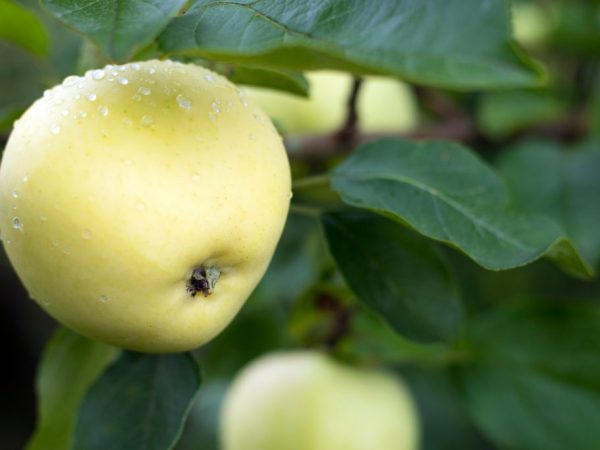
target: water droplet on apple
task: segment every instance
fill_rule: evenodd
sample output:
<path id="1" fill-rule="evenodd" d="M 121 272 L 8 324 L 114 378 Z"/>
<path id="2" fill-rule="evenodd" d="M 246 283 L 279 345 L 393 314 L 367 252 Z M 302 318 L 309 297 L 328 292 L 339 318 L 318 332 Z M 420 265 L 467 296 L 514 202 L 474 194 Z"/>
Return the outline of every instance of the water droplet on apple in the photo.
<path id="1" fill-rule="evenodd" d="M 213 100 L 212 104 L 211 105 L 212 110 L 216 113 L 220 113 L 220 110 L 218 104 L 216 100 Z"/>
<path id="2" fill-rule="evenodd" d="M 129 125 L 130 127 L 133 123 L 131 119 L 127 117 L 123 117 L 122 121 L 125 125 L 129 127 Z"/>
<path id="3" fill-rule="evenodd" d="M 176 96 L 176 101 L 179 107 L 182 109 L 189 111 L 191 107 L 192 101 L 188 98 L 187 98 L 181 94 L 180 94 Z"/>
<path id="4" fill-rule="evenodd" d="M 130 81 L 126 78 L 122 77 L 118 77 L 117 80 L 118 83 L 122 85 L 127 85 L 129 82 Z"/>
<path id="5" fill-rule="evenodd" d="M 53 135 L 58 135 L 60 133 L 61 129 L 61 127 L 59 125 L 55 124 L 51 126 L 50 131 Z"/>
<path id="6" fill-rule="evenodd" d="M 25 174 L 22 179 L 23 183 L 27 183 L 29 180 L 29 175 L 27 174 Z"/>
<path id="7" fill-rule="evenodd" d="M 105 295 L 100 295 L 98 298 L 98 299 L 101 303 L 105 303 L 109 301 L 109 298 Z"/>
<path id="8" fill-rule="evenodd" d="M 148 115 L 143 115 L 141 119 L 141 121 L 142 125 L 147 127 L 152 125 L 154 124 L 154 120 L 152 116 Z"/>
<path id="9" fill-rule="evenodd" d="M 215 79 L 215 78 L 212 74 L 208 73 L 204 75 L 204 79 L 208 82 L 210 83 L 214 83 Z"/>
<path id="10" fill-rule="evenodd" d="M 141 101 L 142 97 L 140 95 L 136 94 L 133 97 L 132 95 L 132 99 L 137 102 Z"/>
<path id="11" fill-rule="evenodd" d="M 74 85 L 79 81 L 79 77 L 75 76 L 72 75 L 65 78 L 62 84 L 63 84 L 64 87 L 69 87 Z"/>
<path id="12" fill-rule="evenodd" d="M 12 220 L 12 228 L 18 231 L 22 231 L 23 229 L 23 225 L 19 218 L 18 217 L 14 217 Z"/>
<path id="13" fill-rule="evenodd" d="M 61 111 L 61 115 L 64 117 L 67 117 L 69 113 L 69 110 L 67 109 L 65 109 Z"/>
<path id="14" fill-rule="evenodd" d="M 88 229 L 86 229 L 82 232 L 81 236 L 83 239 L 88 240 L 92 238 L 92 231 Z"/>
<path id="15" fill-rule="evenodd" d="M 154 67 L 150 67 L 147 69 L 147 73 L 151 75 L 155 74 L 156 73 L 156 69 Z"/>
<path id="16" fill-rule="evenodd" d="M 12 197 L 16 199 L 19 197 L 19 194 L 17 190 L 13 190 L 12 193 Z"/>
<path id="17" fill-rule="evenodd" d="M 141 67 L 140 64 L 136 63 L 131 63 L 130 66 L 133 70 L 138 71 L 139 71 Z"/>
<path id="18" fill-rule="evenodd" d="M 138 92 L 143 95 L 146 96 L 150 95 L 151 93 L 151 89 L 147 87 L 143 86 L 142 86 L 138 88 Z"/>
<path id="19" fill-rule="evenodd" d="M 92 71 L 92 78 L 95 80 L 100 80 L 104 78 L 105 77 L 105 73 L 104 70 L 100 69 L 95 69 L 97 70 Z"/>
<path id="20" fill-rule="evenodd" d="M 96 100 L 97 98 L 97 94 L 93 92 L 92 92 L 88 94 L 87 94 L 86 98 L 90 101 L 92 102 Z"/>
<path id="21" fill-rule="evenodd" d="M 87 113 L 85 111 L 81 111 L 78 113 L 78 117 L 83 118 L 87 117 Z"/>
<path id="22" fill-rule="evenodd" d="M 109 110 L 107 106 L 102 105 L 98 107 L 98 111 L 103 117 L 107 117 L 109 113 Z"/>

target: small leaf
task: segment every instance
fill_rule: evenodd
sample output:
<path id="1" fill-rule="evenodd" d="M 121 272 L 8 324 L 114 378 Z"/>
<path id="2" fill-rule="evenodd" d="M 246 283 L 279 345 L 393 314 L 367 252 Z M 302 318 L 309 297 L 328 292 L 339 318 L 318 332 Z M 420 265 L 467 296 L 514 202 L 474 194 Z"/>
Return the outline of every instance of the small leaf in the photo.
<path id="1" fill-rule="evenodd" d="M 324 214 L 322 220 L 331 251 L 346 281 L 364 304 L 381 315 L 399 333 L 415 339 L 428 341 L 451 338 L 456 332 L 462 318 L 462 310 L 456 287 L 448 270 L 438 253 L 426 240 L 410 232 L 393 221 L 367 212 L 357 210 Z"/>
<path id="2" fill-rule="evenodd" d="M 573 240 L 577 248 L 586 259 L 596 267 L 600 267 L 600 234 L 597 229 L 600 222 L 600 145 L 592 141 L 586 142 L 569 151 L 562 150 L 557 143 L 541 141 L 524 141 L 503 154 L 499 164 L 500 169 L 507 181 L 512 194 L 517 205 L 530 211 L 546 215 L 553 218 Z"/>
<path id="3" fill-rule="evenodd" d="M 505 1 L 483 2 L 476 0 L 420 0 L 360 2 L 345 0 L 324 0 L 307 2 L 303 0 L 273 1 L 240 1 L 199 0 L 184 15 L 172 21 L 159 38 L 160 45 L 167 52 L 183 53 L 233 62 L 296 70 L 333 69 L 351 71 L 357 73 L 390 75 L 418 83 L 462 89 L 469 88 L 512 87 L 537 85 L 542 79 L 539 69 L 516 49 L 509 35 L 510 19 Z"/>
<path id="4" fill-rule="evenodd" d="M 162 450 L 172 448 L 179 436 L 192 403 L 201 383 L 198 365 L 190 354 L 154 355 L 124 352 L 121 356 L 92 387 L 85 398 L 79 413 L 75 436 L 75 450 Z"/>
<path id="5" fill-rule="evenodd" d="M 457 372 L 468 413 L 481 431 L 502 448 L 537 450 L 597 450 L 600 440 L 600 309 L 595 305 L 567 304 L 560 305 L 537 304 L 501 310 L 475 320 L 468 330 L 467 337 L 471 350 L 472 361 Z"/>
<path id="6" fill-rule="evenodd" d="M 0 0 L 0 39 L 4 39 L 16 44 L 37 56 L 43 56 L 48 53 L 49 45 L 49 41 L 47 32 L 43 24 L 37 16 L 30 10 L 12 1 L 6 0 Z"/>
<path id="7" fill-rule="evenodd" d="M 186 0 L 120 0 L 100 1 L 78 0 L 41 0 L 43 6 L 58 19 L 95 42 L 99 45 L 107 56 L 117 61 L 125 61 L 137 51 L 149 44 L 178 12 Z"/>
<path id="8" fill-rule="evenodd" d="M 233 82 L 237 84 L 242 84 L 269 88 L 290 93 L 302 97 L 308 97 L 309 85 L 305 77 L 300 73 L 246 66 L 239 65 L 232 68 L 232 69 L 226 76 Z"/>
<path id="9" fill-rule="evenodd" d="M 502 180 L 472 152 L 456 143 L 439 141 L 417 142 L 405 140 L 383 140 L 364 145 L 333 171 L 332 186 L 347 204 L 380 213 L 406 224 L 425 236 L 445 243 L 463 252 L 483 267 L 493 270 L 503 270 L 528 264 L 543 256 L 551 257 L 566 270 L 580 276 L 591 276 L 592 270 L 575 251 L 571 242 L 564 235 L 559 225 L 547 217 L 518 210 L 510 202 L 508 192 Z"/>
<path id="10" fill-rule="evenodd" d="M 47 345 L 40 366 L 37 377 L 36 385 L 38 396 L 38 421 L 35 432 L 27 446 L 27 450 L 71 450 L 73 442 L 73 435 L 77 411 L 82 400 L 89 387 L 114 357 L 117 352 L 114 348 L 78 335 L 65 328 L 59 328 Z"/>

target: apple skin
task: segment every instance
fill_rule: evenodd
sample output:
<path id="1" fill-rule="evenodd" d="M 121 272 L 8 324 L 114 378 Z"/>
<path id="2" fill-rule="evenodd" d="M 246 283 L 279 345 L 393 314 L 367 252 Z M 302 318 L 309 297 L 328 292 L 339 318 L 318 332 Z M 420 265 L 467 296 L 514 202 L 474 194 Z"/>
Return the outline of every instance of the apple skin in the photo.
<path id="1" fill-rule="evenodd" d="M 128 349 L 147 352 L 177 352 L 195 348 L 217 335 L 233 318 L 265 272 L 283 228 L 288 211 L 291 186 L 289 163 L 281 140 L 267 116 L 226 79 L 201 67 L 165 61 L 149 61 L 88 72 L 84 77 L 68 77 L 63 84 L 53 88 L 26 111 L 9 138 L 0 168 L 0 224 L 5 252 L 29 293 L 53 318 L 86 336 Z M 210 296 L 188 292 L 191 275 L 199 268 L 217 267 L 221 274 Z"/>
<path id="2" fill-rule="evenodd" d="M 419 438 L 417 413 L 409 392 L 400 379 L 385 372 L 346 366 L 321 353 L 314 351 L 299 351 L 287 353 L 277 353 L 260 358 L 252 363 L 237 376 L 226 396 L 221 415 L 221 443 L 225 450 L 417 450 Z"/>
<path id="3" fill-rule="evenodd" d="M 306 74 L 310 85 L 310 98 L 302 98 L 286 93 L 263 88 L 248 87 L 244 89 L 250 98 L 256 101 L 273 120 L 283 133 L 291 136 L 312 133 L 329 133 L 338 130 L 344 123 L 347 112 L 347 101 L 351 91 L 353 78 L 349 73 L 332 71 L 319 71 Z M 412 93 L 406 85 L 392 78 L 368 76 L 364 78 L 357 100 L 357 108 L 360 130 L 366 133 L 389 132 L 405 132 L 415 127 L 417 122 L 416 102 Z"/>

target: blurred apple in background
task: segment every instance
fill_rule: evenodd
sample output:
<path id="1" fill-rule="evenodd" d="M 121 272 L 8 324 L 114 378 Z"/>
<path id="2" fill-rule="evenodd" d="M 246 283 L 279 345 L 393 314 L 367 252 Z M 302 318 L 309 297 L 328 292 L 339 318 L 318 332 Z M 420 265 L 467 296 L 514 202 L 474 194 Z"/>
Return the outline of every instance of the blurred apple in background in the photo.
<path id="1" fill-rule="evenodd" d="M 245 89 L 248 96 L 256 101 L 277 125 L 283 134 L 290 135 L 333 132 L 343 125 L 347 112 L 347 102 L 352 88 L 353 78 L 349 73 L 329 71 L 320 71 L 306 74 L 310 84 L 310 98 L 306 99 L 282 92 L 266 89 L 249 87 Z M 358 112 L 360 129 L 364 132 L 404 132 L 413 128 L 417 121 L 417 108 L 413 93 L 406 84 L 394 79 L 382 77 L 365 77 L 358 98 Z"/>

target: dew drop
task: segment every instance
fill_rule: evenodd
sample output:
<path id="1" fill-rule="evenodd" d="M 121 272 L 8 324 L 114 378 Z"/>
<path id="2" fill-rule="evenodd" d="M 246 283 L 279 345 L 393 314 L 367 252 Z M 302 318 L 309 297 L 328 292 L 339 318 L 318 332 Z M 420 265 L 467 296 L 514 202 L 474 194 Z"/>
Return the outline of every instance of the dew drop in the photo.
<path id="1" fill-rule="evenodd" d="M 69 87 L 74 85 L 79 81 L 79 77 L 75 76 L 72 75 L 65 78 L 62 84 L 63 84 L 64 87 Z"/>
<path id="2" fill-rule="evenodd" d="M 152 116 L 148 115 L 144 115 L 143 117 L 142 115 L 141 121 L 142 125 L 147 126 L 151 126 L 154 122 L 154 120 Z"/>
<path id="3" fill-rule="evenodd" d="M 124 124 L 129 127 L 129 125 L 130 127 L 133 123 L 131 119 L 127 117 L 123 117 L 122 121 L 123 123 Z"/>
<path id="4" fill-rule="evenodd" d="M 45 90 L 43 94 L 44 100 L 47 102 L 51 101 L 54 97 L 54 94 L 49 90 Z"/>
<path id="5" fill-rule="evenodd" d="M 290 192 L 288 198 L 288 200 L 291 200 L 293 197 L 293 192 Z"/>
<path id="6" fill-rule="evenodd" d="M 69 246 L 64 246 L 62 250 L 63 254 L 67 255 L 71 254 L 71 250 Z"/>
<path id="7" fill-rule="evenodd" d="M 82 231 L 81 237 L 86 240 L 87 240 L 91 239 L 93 234 L 92 234 L 91 230 L 87 229 L 86 229 Z"/>
<path id="8" fill-rule="evenodd" d="M 85 97 L 88 99 L 88 100 L 93 102 L 94 101 L 98 98 L 97 97 L 96 93 L 92 92 Z"/>
<path id="9" fill-rule="evenodd" d="M 27 183 L 29 180 L 29 175 L 27 174 L 25 174 L 22 179 L 23 183 Z"/>
<path id="10" fill-rule="evenodd" d="M 81 90 L 82 89 L 84 88 L 85 84 L 82 82 L 81 82 L 77 84 L 77 88 Z"/>
<path id="11" fill-rule="evenodd" d="M 156 73 L 156 69 L 153 67 L 151 67 L 147 69 L 147 73 L 151 75 L 155 74 Z"/>
<path id="12" fill-rule="evenodd" d="M 103 117 L 107 117 L 109 113 L 109 110 L 107 106 L 102 105 L 98 107 L 98 111 Z"/>
<path id="13" fill-rule="evenodd" d="M 118 77 L 117 80 L 118 83 L 122 85 L 127 85 L 129 82 L 130 81 L 126 78 L 122 77 Z"/>
<path id="14" fill-rule="evenodd" d="M 176 101 L 179 107 L 185 110 L 190 110 L 191 106 L 192 103 L 190 99 L 185 97 L 181 94 L 180 94 L 176 96 Z"/>
<path id="15" fill-rule="evenodd" d="M 133 70 L 138 71 L 140 70 L 140 64 L 136 63 L 132 63 L 131 65 L 130 63 L 130 66 Z"/>
<path id="16" fill-rule="evenodd" d="M 207 82 L 212 83 L 215 81 L 215 77 L 211 74 L 208 73 L 204 75 L 204 78 Z"/>
<path id="17" fill-rule="evenodd" d="M 61 115 L 64 117 L 67 117 L 69 114 L 69 110 L 67 109 L 65 109 L 61 111 Z"/>
<path id="18" fill-rule="evenodd" d="M 81 111 L 78 113 L 78 117 L 83 118 L 87 117 L 87 113 L 85 111 Z"/>
<path id="19" fill-rule="evenodd" d="M 13 198 L 17 199 L 19 196 L 19 194 L 17 190 L 13 190 L 11 195 L 12 195 Z"/>
<path id="20" fill-rule="evenodd" d="M 74 98 L 76 99 L 74 100 L 79 100 L 81 98 L 81 94 L 77 93 Z"/>
<path id="21" fill-rule="evenodd" d="M 61 129 L 62 128 L 58 125 L 56 124 L 51 126 L 50 131 L 53 135 L 58 135 L 60 133 Z"/>
<path id="22" fill-rule="evenodd" d="M 105 295 L 100 295 L 98 298 L 98 299 L 101 303 L 105 303 L 108 302 L 109 298 Z"/>
<path id="23" fill-rule="evenodd" d="M 220 110 L 218 104 L 216 100 L 213 100 L 212 104 L 211 105 L 212 110 L 216 113 L 220 113 Z"/>
<path id="24" fill-rule="evenodd" d="M 104 78 L 105 77 L 105 73 L 104 70 L 100 69 L 95 69 L 97 70 L 92 71 L 92 78 L 95 80 L 100 80 Z"/>
<path id="25" fill-rule="evenodd" d="M 119 66 L 115 66 L 115 69 L 118 71 L 123 72 L 127 69 L 126 68 L 125 66 L 117 65 Z"/>
<path id="26" fill-rule="evenodd" d="M 138 102 L 142 99 L 140 95 L 136 94 L 132 97 L 133 100 Z"/>
<path id="27" fill-rule="evenodd" d="M 12 220 L 12 228 L 18 231 L 22 231 L 23 229 L 23 225 L 19 218 L 18 217 L 14 217 Z"/>
<path id="28" fill-rule="evenodd" d="M 138 93 L 139 93 L 145 96 L 147 96 L 151 94 L 151 89 L 147 87 L 143 86 L 141 86 L 140 88 L 139 86 Z"/>

